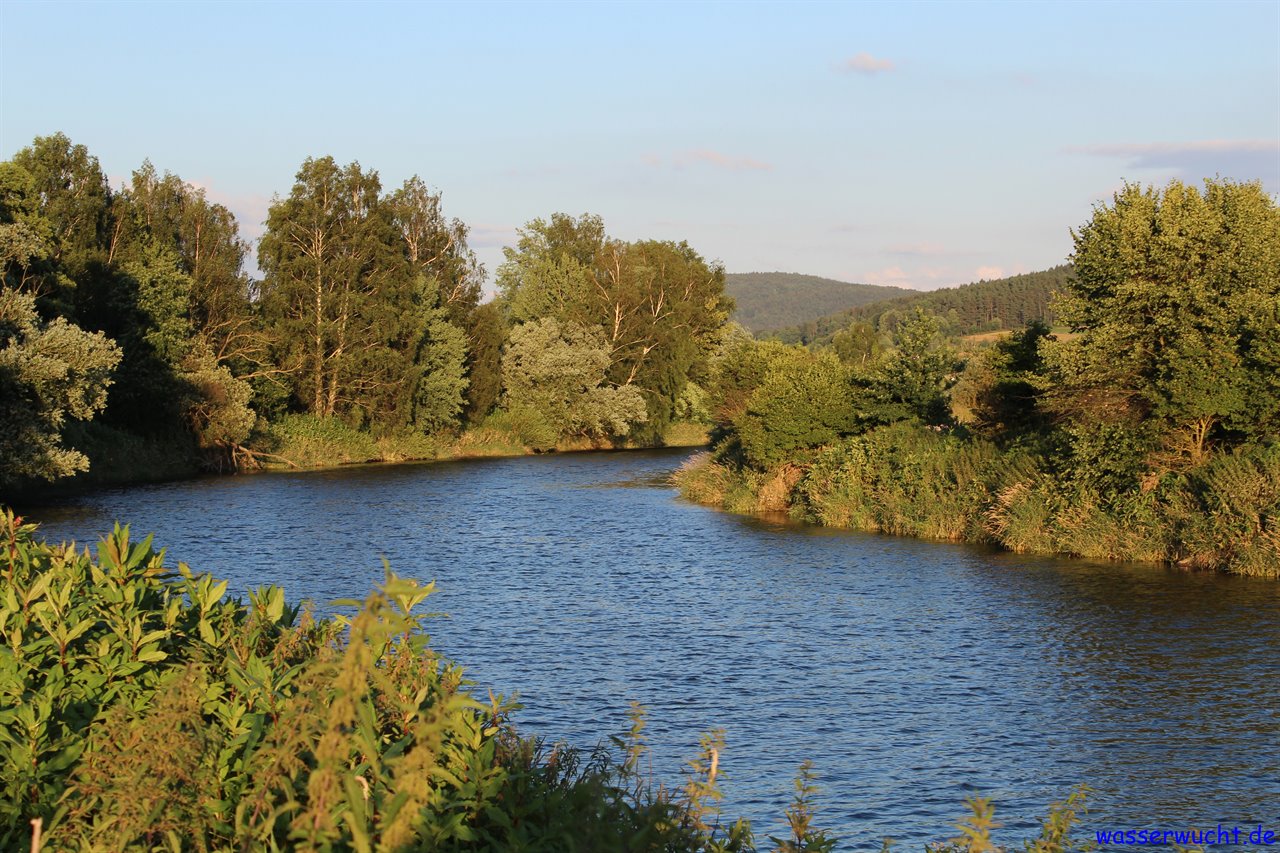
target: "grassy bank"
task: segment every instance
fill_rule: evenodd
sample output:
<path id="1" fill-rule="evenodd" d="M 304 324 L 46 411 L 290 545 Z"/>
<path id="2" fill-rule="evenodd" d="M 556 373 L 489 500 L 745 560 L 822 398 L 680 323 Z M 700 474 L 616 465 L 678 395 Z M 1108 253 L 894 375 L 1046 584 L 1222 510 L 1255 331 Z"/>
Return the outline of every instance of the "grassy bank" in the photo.
<path id="1" fill-rule="evenodd" d="M 75 425 L 72 444 L 90 457 L 90 470 L 53 483 L 28 482 L 0 496 L 0 502 L 51 498 L 107 487 L 186 479 L 202 475 L 252 470 L 317 470 L 353 464 L 399 463 L 414 461 L 446 461 L 472 458 L 521 456 L 535 453 L 643 449 L 646 445 L 582 439 L 558 441 L 551 450 L 536 450 L 505 417 L 495 416 L 458 434 L 427 435 L 409 431 L 378 436 L 353 428 L 337 418 L 323 419 L 305 415 L 289 415 L 259 431 L 236 457 L 237 468 L 226 459 L 202 453 L 188 437 L 145 438 L 97 424 Z M 662 447 L 697 447 L 707 445 L 708 433 L 706 425 L 675 421 L 664 434 Z"/>
<path id="2" fill-rule="evenodd" d="M 303 415 L 291 415 L 273 424 L 252 442 L 264 467 L 321 468 L 360 463 L 442 460 L 497 456 L 516 456 L 542 452 L 523 432 L 519 423 L 503 413 L 495 415 L 457 435 L 444 434 L 431 436 L 413 432 L 397 433 L 378 436 L 352 428 L 338 419 L 324 419 Z M 662 445 L 670 447 L 706 445 L 708 428 L 699 424 L 676 422 L 666 431 Z M 645 445 L 585 439 L 558 440 L 552 449 L 557 452 L 590 450 L 639 449 Z"/>
<path id="3" fill-rule="evenodd" d="M 907 536 L 998 545 L 1012 551 L 1131 561 L 1152 561 L 1259 576 L 1280 577 L 1280 445 L 1274 444 L 1212 456 L 1205 464 L 1145 482 L 1140 489 L 1115 494 L 1056 473 L 1037 455 L 1027 450 L 1002 450 L 992 443 L 901 423 L 842 440 L 803 457 L 762 471 L 701 455 L 676 474 L 675 481 L 686 498 L 736 512 L 787 511 L 795 518 L 823 525 Z"/>

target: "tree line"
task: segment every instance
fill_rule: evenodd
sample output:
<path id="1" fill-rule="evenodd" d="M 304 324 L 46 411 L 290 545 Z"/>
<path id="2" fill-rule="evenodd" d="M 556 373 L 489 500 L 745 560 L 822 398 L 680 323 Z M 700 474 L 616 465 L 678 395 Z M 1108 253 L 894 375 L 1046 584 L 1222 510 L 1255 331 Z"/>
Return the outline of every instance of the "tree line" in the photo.
<path id="1" fill-rule="evenodd" d="M 889 333 L 900 318 L 919 308 L 940 318 L 947 334 L 964 335 L 993 331 L 1019 329 L 1031 322 L 1040 321 L 1052 326 L 1058 323 L 1054 302 L 1056 295 L 1066 291 L 1072 272 L 1070 264 L 1063 264 L 1046 270 L 921 293 L 914 293 L 856 305 L 845 310 L 773 332 L 772 336 L 785 342 L 823 345 L 830 344 L 835 335 L 854 324 L 864 324 Z"/>
<path id="2" fill-rule="evenodd" d="M 85 469 L 93 452 L 121 436 L 178 437 L 204 465 L 226 469 L 270 454 L 270 426 L 294 415 L 333 421 L 376 435 L 445 435 L 495 419 L 523 444 L 541 450 L 571 437 L 603 442 L 658 443 L 697 383 L 730 309 L 721 266 L 706 261 L 685 243 L 619 240 L 608 235 L 599 217 L 558 214 L 526 224 L 497 273 L 500 298 L 481 303 L 484 270 L 467 244 L 468 226 L 444 213 L 441 197 L 417 175 L 388 191 L 375 170 L 321 156 L 304 161 L 288 194 L 273 201 L 257 251 L 260 280 L 246 272 L 250 250 L 231 211 L 179 177 L 144 162 L 124 187 L 111 188 L 96 158 L 62 134 L 39 138 L 0 166 L 0 392 L 0 482 L 12 484 L 63 477 Z"/>

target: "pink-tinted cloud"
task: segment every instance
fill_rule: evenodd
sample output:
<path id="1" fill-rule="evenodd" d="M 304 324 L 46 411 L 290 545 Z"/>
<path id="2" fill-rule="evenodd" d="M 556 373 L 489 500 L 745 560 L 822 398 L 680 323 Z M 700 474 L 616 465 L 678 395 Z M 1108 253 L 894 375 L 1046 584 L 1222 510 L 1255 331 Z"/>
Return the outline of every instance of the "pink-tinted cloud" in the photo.
<path id="1" fill-rule="evenodd" d="M 843 70 L 871 76 L 883 72 L 895 70 L 895 64 L 891 59 L 877 58 L 866 52 L 861 52 L 844 61 L 841 66 Z"/>
<path id="2" fill-rule="evenodd" d="M 973 273 L 975 280 L 991 280 L 1003 278 L 1006 276 L 1005 268 L 998 266 L 980 266 Z"/>
<path id="3" fill-rule="evenodd" d="M 190 186 L 203 191 L 208 201 L 224 206 L 235 216 L 242 237 L 254 244 L 265 231 L 265 223 L 272 200 L 264 195 L 253 193 L 238 194 L 224 191 L 212 185 L 210 179 L 200 179 L 187 182 Z"/>
<path id="4" fill-rule="evenodd" d="M 876 285 L 888 285 L 904 287 L 912 287 L 909 274 L 899 266 L 895 265 L 883 269 L 866 271 L 859 274 L 854 280 L 865 283 Z"/>

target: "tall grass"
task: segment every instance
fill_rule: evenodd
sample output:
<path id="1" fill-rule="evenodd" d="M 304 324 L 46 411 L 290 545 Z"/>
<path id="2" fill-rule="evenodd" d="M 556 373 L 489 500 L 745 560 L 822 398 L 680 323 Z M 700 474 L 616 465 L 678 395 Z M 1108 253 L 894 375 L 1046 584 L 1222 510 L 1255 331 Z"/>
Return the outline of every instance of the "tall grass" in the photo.
<path id="1" fill-rule="evenodd" d="M 1046 458 L 1026 449 L 1000 449 L 988 441 L 897 423 L 823 447 L 808 460 L 759 471 L 707 453 L 693 457 L 673 479 L 690 500 L 739 512 L 786 508 L 795 516 L 818 524 L 915 537 L 993 544 L 1021 553 L 1056 553 L 1100 559 L 1160 562 L 1280 578 L 1280 443 L 1211 456 L 1199 467 L 1154 478 L 1127 491 L 1100 492 L 1097 487 L 1056 474 Z"/>

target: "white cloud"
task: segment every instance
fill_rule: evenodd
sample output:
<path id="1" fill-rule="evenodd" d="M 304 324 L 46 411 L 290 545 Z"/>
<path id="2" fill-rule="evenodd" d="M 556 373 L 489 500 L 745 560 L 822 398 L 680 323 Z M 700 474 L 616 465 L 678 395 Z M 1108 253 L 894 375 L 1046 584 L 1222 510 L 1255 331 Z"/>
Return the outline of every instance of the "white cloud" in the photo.
<path id="1" fill-rule="evenodd" d="M 883 72 L 895 70 L 895 63 L 890 59 L 877 58 L 866 52 L 861 52 L 843 62 L 841 67 L 846 71 L 869 75 L 873 75 Z"/>

